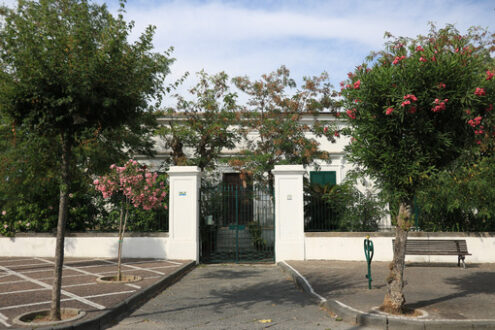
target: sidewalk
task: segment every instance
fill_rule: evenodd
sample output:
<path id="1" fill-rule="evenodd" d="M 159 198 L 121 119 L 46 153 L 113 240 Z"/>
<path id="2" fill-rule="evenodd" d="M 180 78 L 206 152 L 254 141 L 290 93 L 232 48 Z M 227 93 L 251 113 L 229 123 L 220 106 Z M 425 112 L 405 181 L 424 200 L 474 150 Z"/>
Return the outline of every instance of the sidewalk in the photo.
<path id="1" fill-rule="evenodd" d="M 458 328 L 482 326 L 495 327 L 495 264 L 467 264 L 467 269 L 457 268 L 457 260 L 446 264 L 422 263 L 407 263 L 405 271 L 406 284 L 404 290 L 407 307 L 424 310 L 427 314 L 419 318 L 405 318 L 405 320 L 415 320 L 415 322 L 404 322 L 413 328 L 435 327 L 444 328 Z M 390 325 L 394 323 L 396 318 L 381 316 L 373 309 L 382 304 L 386 289 L 385 279 L 388 274 L 388 262 L 372 262 L 372 289 L 368 290 L 368 282 L 365 276 L 367 272 L 366 262 L 328 261 L 288 261 L 289 265 L 306 279 L 317 294 L 328 300 L 327 307 L 337 314 L 341 314 L 344 318 L 362 325 Z M 295 272 L 282 264 L 283 268 L 295 274 Z M 363 319 L 362 315 L 369 315 Z"/>
<path id="2" fill-rule="evenodd" d="M 64 265 L 62 287 L 61 308 L 69 307 L 81 309 L 87 313 L 83 318 L 71 323 L 61 323 L 55 327 L 71 327 L 71 329 L 99 329 L 114 322 L 139 306 L 142 302 L 156 294 L 175 281 L 183 274 L 194 266 L 194 262 L 177 260 L 137 259 L 123 259 L 122 272 L 126 275 L 136 275 L 142 277 L 141 281 L 129 283 L 99 283 L 95 280 L 101 276 L 116 275 L 116 260 L 112 259 L 78 258 L 65 258 Z M 13 328 L 22 327 L 13 323 L 13 319 L 21 314 L 38 310 L 45 310 L 50 308 L 51 294 L 51 285 L 53 281 L 53 258 L 0 257 L 0 328 Z"/>

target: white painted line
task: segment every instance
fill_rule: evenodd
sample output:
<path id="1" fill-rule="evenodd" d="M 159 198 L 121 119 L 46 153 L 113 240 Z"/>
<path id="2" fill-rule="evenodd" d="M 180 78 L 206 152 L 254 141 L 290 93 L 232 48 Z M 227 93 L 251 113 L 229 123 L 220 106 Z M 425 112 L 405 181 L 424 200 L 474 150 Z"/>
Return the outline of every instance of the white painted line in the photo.
<path id="1" fill-rule="evenodd" d="M 3 265 L 6 267 L 16 268 L 19 267 L 25 267 L 34 266 L 45 265 L 46 267 L 46 263 L 37 263 L 33 264 L 29 264 L 13 265 Z"/>
<path id="2" fill-rule="evenodd" d="M 84 283 L 76 284 L 61 286 L 64 288 L 75 287 L 84 286 L 93 285 L 97 285 L 97 283 L 95 282 L 91 282 L 89 283 Z"/>
<path id="3" fill-rule="evenodd" d="M 169 268 L 177 268 L 177 266 L 175 265 L 171 265 L 173 266 L 165 266 L 151 267 L 146 269 L 154 269 Z"/>
<path id="4" fill-rule="evenodd" d="M 83 297 L 85 298 L 96 298 L 106 296 L 108 296 L 122 294 L 135 292 L 137 290 L 130 290 L 128 291 L 122 291 L 110 293 L 100 294 L 88 296 Z"/>
<path id="5" fill-rule="evenodd" d="M 167 260 L 164 261 L 177 265 L 182 265 L 183 263 L 176 262 Z"/>
<path id="6" fill-rule="evenodd" d="M 11 327 L 11 326 L 7 321 L 8 319 L 4 314 L 0 313 L 0 323 L 1 323 L 7 327 Z"/>
<path id="7" fill-rule="evenodd" d="M 88 275 L 96 276 L 98 277 L 99 275 L 97 274 L 82 270 L 78 268 L 64 265 L 63 268 L 64 268 L 75 271 Z M 47 263 L 54 264 L 54 262 L 41 258 L 35 258 L 38 260 L 43 261 Z"/>
<path id="8" fill-rule="evenodd" d="M 137 270 L 146 271 L 152 272 L 160 275 L 164 275 L 166 274 L 152 269 L 143 268 L 131 265 L 125 264 L 121 264 L 126 266 Z M 115 262 L 108 260 L 102 260 L 105 262 L 117 265 L 117 262 Z"/>
<path id="9" fill-rule="evenodd" d="M 25 282 L 28 282 L 25 280 L 17 280 L 13 281 L 10 281 L 0 282 L 0 285 L 13 284 Z M 109 271 L 97 273 L 91 273 L 92 276 L 97 276 L 109 274 L 117 272 L 114 269 L 113 271 Z M 79 277 L 82 275 L 76 274 L 73 275 L 64 275 L 64 278 Z M 150 279 L 159 278 L 162 276 L 145 276 L 142 278 L 146 279 Z M 43 280 L 51 280 L 54 278 L 52 277 L 46 277 L 42 278 L 38 278 L 38 280 L 42 281 Z M 136 271 L 135 269 L 132 269 L 128 270 L 124 270 L 121 272 L 131 272 Z M 10 273 L 9 276 L 11 276 Z"/>
<path id="10" fill-rule="evenodd" d="M 38 305 L 49 304 L 52 302 L 50 301 L 45 301 L 41 302 L 31 303 L 25 304 L 10 306 L 8 306 L 0 308 L 0 310 L 7 310 L 25 307 L 28 307 Z M 111 293 L 87 296 L 83 297 L 78 297 L 83 299 L 90 298 L 95 298 L 105 296 L 115 295 L 135 292 L 135 290 L 131 290 L 129 291 L 123 291 Z M 73 298 L 67 298 L 61 299 L 61 302 L 71 301 L 74 300 L 79 300 L 76 298 L 71 297 Z"/>
<path id="11" fill-rule="evenodd" d="M 137 285 L 128 283 L 129 284 L 125 284 L 128 286 L 136 289 L 141 289 L 141 287 Z"/>
<path id="12" fill-rule="evenodd" d="M 38 280 L 29 277 L 21 273 L 18 273 L 2 266 L 0 266 L 0 270 L 1 269 L 25 280 L 29 281 L 42 287 L 52 289 L 52 286 Z M 100 309 L 105 309 L 105 306 L 98 304 L 86 299 L 80 297 L 70 292 L 61 289 L 61 293 L 74 299 L 80 302 L 91 306 Z"/>
<path id="13" fill-rule="evenodd" d="M 0 292 L 0 295 L 14 294 L 18 293 L 31 292 L 38 291 L 49 290 L 49 288 L 38 288 L 34 289 L 29 289 L 13 291 L 5 292 Z M 79 284 L 65 285 L 61 287 L 63 288 L 76 287 L 81 286 L 94 285 L 98 284 L 96 282 L 92 282 L 90 283 L 83 283 Z M 25 282 L 27 281 L 23 281 L 21 282 Z"/>
<path id="14" fill-rule="evenodd" d="M 31 289 L 21 290 L 6 292 L 1 292 L 0 295 L 14 294 L 18 293 L 31 292 L 40 291 L 49 290 L 49 288 L 38 288 L 34 289 Z"/>
<path id="15" fill-rule="evenodd" d="M 28 260 L 32 260 L 34 258 L 27 257 L 23 259 L 6 260 L 1 260 L 0 258 L 0 264 L 4 265 L 1 263 L 6 262 L 10 263 L 15 262 L 24 261 Z"/>
<path id="16" fill-rule="evenodd" d="M 323 303 L 327 301 L 327 299 L 326 299 L 317 293 L 316 293 L 312 287 L 303 275 L 301 274 L 295 269 L 287 263 L 284 261 L 282 261 L 282 262 L 300 277 L 308 287 L 310 289 L 310 293 L 316 297 L 319 298 L 321 303 Z"/>

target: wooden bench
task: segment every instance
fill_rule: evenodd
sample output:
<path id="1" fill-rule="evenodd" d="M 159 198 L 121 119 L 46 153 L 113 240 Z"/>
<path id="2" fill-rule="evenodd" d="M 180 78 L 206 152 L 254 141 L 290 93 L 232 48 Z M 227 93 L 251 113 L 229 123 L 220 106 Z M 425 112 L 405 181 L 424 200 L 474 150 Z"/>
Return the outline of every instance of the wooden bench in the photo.
<path id="1" fill-rule="evenodd" d="M 464 268 L 466 268 L 464 260 L 466 255 L 472 255 L 468 252 L 467 247 L 466 240 L 429 240 L 407 239 L 406 246 L 406 255 L 458 255 L 458 266 L 460 266 L 461 260 Z"/>

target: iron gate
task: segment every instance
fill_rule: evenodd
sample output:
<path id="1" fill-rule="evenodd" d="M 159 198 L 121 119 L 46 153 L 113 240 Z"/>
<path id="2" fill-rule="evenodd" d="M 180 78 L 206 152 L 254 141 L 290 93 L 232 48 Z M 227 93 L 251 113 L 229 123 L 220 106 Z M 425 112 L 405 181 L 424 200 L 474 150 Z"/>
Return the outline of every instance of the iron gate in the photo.
<path id="1" fill-rule="evenodd" d="M 245 188 L 241 185 L 231 185 L 221 184 L 214 187 L 202 187 L 200 191 L 200 261 L 206 263 L 237 262 L 274 262 L 274 204 L 273 192 L 269 189 L 258 186 L 250 186 Z"/>

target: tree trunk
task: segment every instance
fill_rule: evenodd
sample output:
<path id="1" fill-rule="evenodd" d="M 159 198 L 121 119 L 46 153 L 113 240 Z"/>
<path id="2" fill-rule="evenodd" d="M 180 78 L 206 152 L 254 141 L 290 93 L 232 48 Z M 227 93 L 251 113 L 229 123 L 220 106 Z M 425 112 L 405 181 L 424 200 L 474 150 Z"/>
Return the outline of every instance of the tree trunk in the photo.
<path id="1" fill-rule="evenodd" d="M 69 167 L 71 155 L 71 137 L 67 134 L 62 134 L 61 178 L 60 187 L 59 207 L 57 229 L 54 274 L 54 279 L 52 287 L 52 297 L 50 311 L 50 320 L 54 321 L 61 319 L 60 307 L 61 291 L 63 264 L 64 254 L 64 244 L 66 223 L 67 219 L 68 203 L 68 192 L 70 185 L 70 178 Z"/>
<path id="2" fill-rule="evenodd" d="M 119 232 L 118 252 L 117 271 L 117 281 L 121 281 L 122 277 L 121 268 L 121 264 L 122 250 L 125 231 L 128 218 L 128 208 L 129 204 L 126 196 L 125 199 L 125 211 L 124 222 L 122 218 L 123 218 L 124 204 L 122 204 L 120 217 Z"/>
<path id="3" fill-rule="evenodd" d="M 383 311 L 390 313 L 397 314 L 402 313 L 405 302 L 405 298 L 403 294 L 404 280 L 405 254 L 407 235 L 412 224 L 411 221 L 411 212 L 410 208 L 407 204 L 401 203 L 397 220 L 395 240 L 393 248 L 394 255 L 392 263 L 390 265 L 390 272 L 387 278 L 387 292 L 384 299 L 383 306 Z"/>

